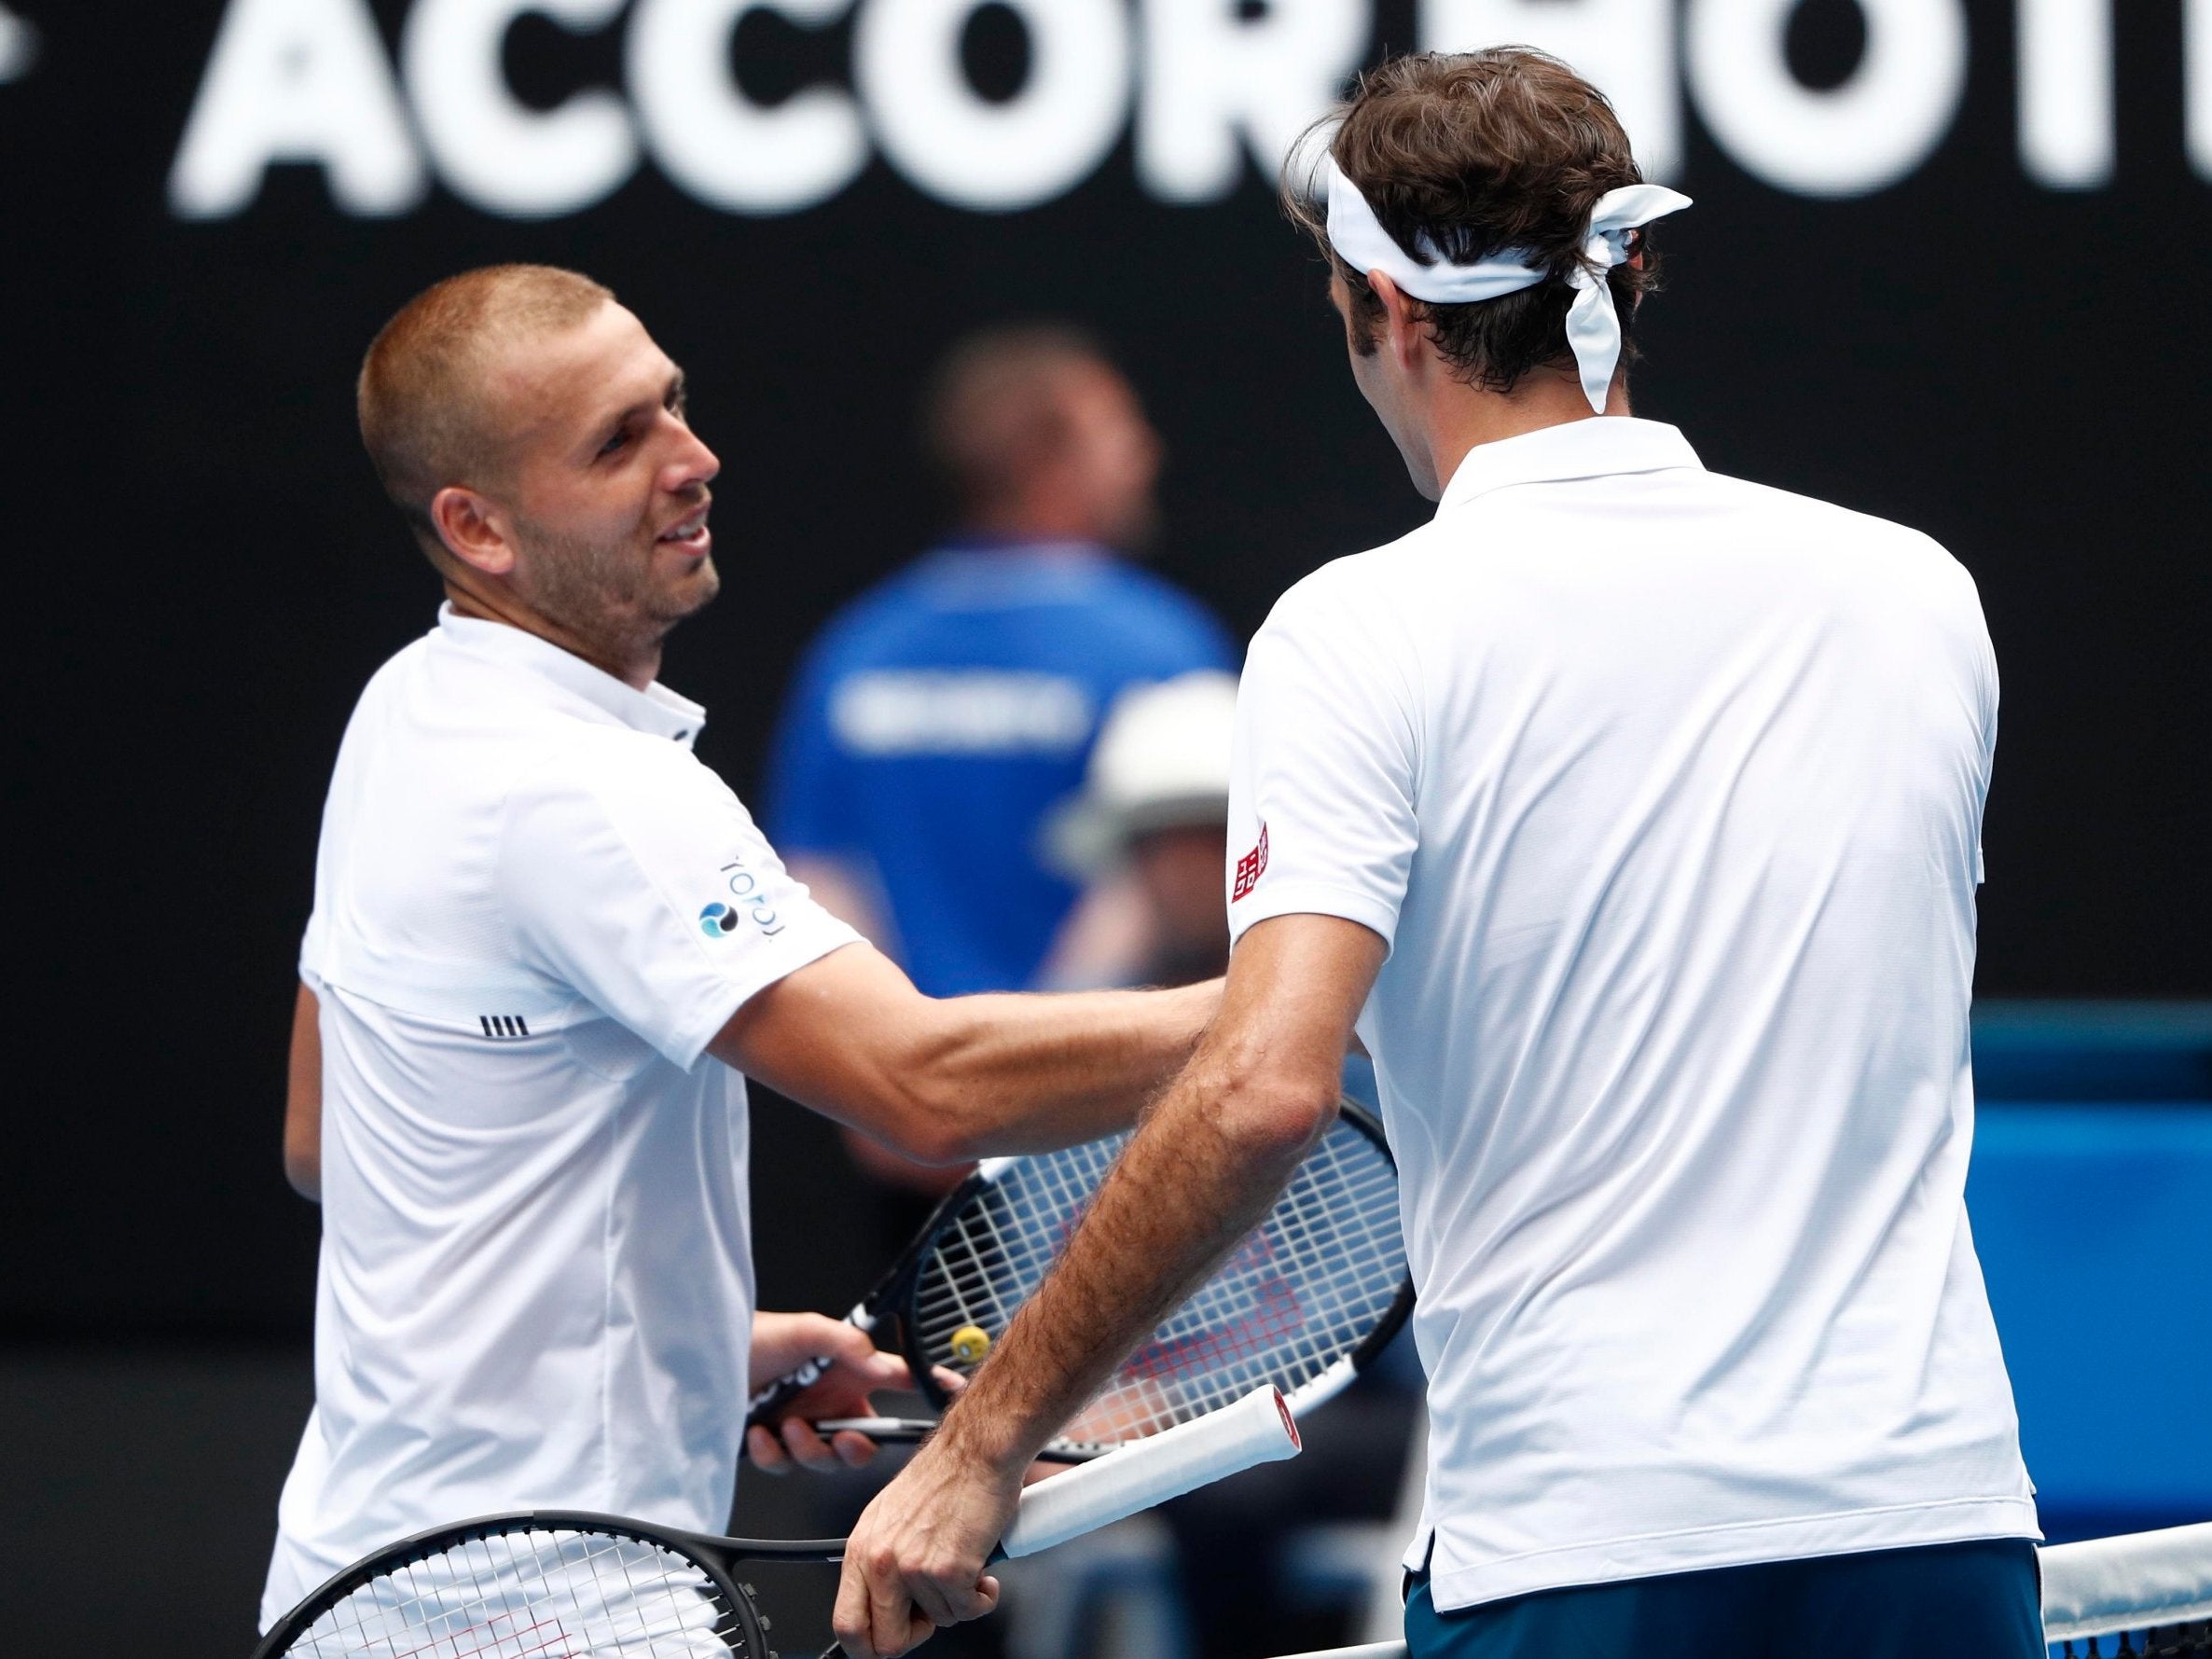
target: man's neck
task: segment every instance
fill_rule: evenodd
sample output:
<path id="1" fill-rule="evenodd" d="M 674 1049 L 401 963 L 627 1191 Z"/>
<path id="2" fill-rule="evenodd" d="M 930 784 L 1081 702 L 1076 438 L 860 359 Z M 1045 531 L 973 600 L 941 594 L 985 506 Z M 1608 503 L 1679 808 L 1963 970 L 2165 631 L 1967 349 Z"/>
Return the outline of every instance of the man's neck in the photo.
<path id="1" fill-rule="evenodd" d="M 510 596 L 480 593 L 448 577 L 445 583 L 447 597 L 457 615 L 512 627 L 543 639 L 641 692 L 657 678 L 662 654 L 657 641 L 633 653 L 613 652 L 601 643 L 587 640 L 513 601 Z"/>
<path id="2" fill-rule="evenodd" d="M 1449 380 L 1435 383 L 1425 401 L 1422 421 L 1439 495 L 1471 451 L 1479 446 L 1596 417 L 1585 394 L 1572 370 L 1537 370 L 1509 393 L 1498 393 Z M 1610 418 L 1631 415 L 1624 376 L 1615 375 L 1603 413 Z"/>

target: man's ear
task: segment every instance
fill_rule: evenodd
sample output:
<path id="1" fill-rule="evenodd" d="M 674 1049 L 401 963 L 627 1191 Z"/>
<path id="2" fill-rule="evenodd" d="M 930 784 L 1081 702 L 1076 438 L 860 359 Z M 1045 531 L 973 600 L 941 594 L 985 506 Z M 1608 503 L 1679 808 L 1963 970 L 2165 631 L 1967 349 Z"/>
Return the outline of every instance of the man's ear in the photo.
<path id="1" fill-rule="evenodd" d="M 446 548 L 460 561 L 484 574 L 504 576 L 512 571 L 515 561 L 515 547 L 507 513 L 488 498 L 466 487 L 448 486 L 435 493 L 428 508 L 431 520 Z"/>
<path id="2" fill-rule="evenodd" d="M 1413 369 L 1431 348 L 1431 339 L 1426 318 L 1415 314 L 1416 302 L 1399 289 L 1388 274 L 1378 270 L 1367 273 L 1367 281 L 1386 313 L 1383 325 L 1384 343 L 1405 369 Z"/>

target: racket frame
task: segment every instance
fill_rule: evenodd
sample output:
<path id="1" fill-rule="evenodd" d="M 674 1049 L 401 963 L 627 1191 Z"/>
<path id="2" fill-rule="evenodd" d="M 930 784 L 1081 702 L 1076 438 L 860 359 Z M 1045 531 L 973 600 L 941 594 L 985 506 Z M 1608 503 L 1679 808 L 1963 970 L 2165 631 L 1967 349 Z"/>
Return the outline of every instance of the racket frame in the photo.
<path id="1" fill-rule="evenodd" d="M 923 1349 L 910 1301 L 923 1268 L 937 1245 L 975 1198 L 995 1185 L 1000 1172 L 1023 1159 L 1007 1157 L 988 1160 L 942 1201 L 892 1270 L 864 1305 L 876 1325 L 889 1314 L 902 1353 L 922 1396 L 941 1413 L 954 1397 L 936 1379 L 934 1359 Z M 1413 1310 L 1416 1293 L 1409 1275 L 1403 1278 L 1389 1306 L 1356 1348 L 1299 1386 L 1283 1391 L 1294 1417 L 1301 1417 L 1341 1391 L 1368 1368 L 1402 1330 Z M 1381 1122 L 1362 1104 L 1342 1097 L 1336 1119 L 1362 1135 L 1394 1170 L 1395 1166 Z M 1075 1462 L 1100 1456 L 1127 1442 L 1099 1443 L 1056 1439 L 1041 1456 L 1047 1460 Z M 906 1428 L 916 1426 L 913 1419 L 899 1419 Z"/>
<path id="2" fill-rule="evenodd" d="M 473 1541 L 530 1532 L 583 1532 L 631 1541 L 677 1555 L 699 1569 L 726 1610 L 716 1632 L 741 1642 L 732 1652 L 752 1659 L 768 1659 L 770 1652 L 760 1613 L 751 1594 L 733 1578 L 731 1569 L 742 1560 L 831 1562 L 842 1559 L 846 1539 L 769 1541 L 716 1538 L 595 1511 L 534 1509 L 500 1513 L 419 1532 L 374 1553 L 337 1573 L 272 1625 L 254 1651 L 254 1659 L 278 1659 L 322 1617 L 356 1591 L 415 1562 L 425 1561 Z"/>
<path id="3" fill-rule="evenodd" d="M 906 1303 L 935 1241 L 966 1206 L 995 1185 L 999 1173 L 1017 1160 L 1010 1156 L 985 1160 L 940 1200 L 892 1265 L 846 1317 L 846 1322 L 873 1336 L 890 1314 L 898 1327 L 899 1351 L 906 1351 L 905 1320 L 896 1310 Z M 810 1360 L 755 1393 L 748 1404 L 747 1426 L 766 1422 L 825 1374 L 833 1361 L 824 1356 Z M 941 1410 L 946 1397 L 928 1373 L 926 1365 L 916 1375 L 923 1395 Z M 919 1419 L 901 1419 L 911 1426 Z"/>
<path id="4" fill-rule="evenodd" d="M 535 1534 L 563 1534 L 629 1541 L 675 1557 L 701 1576 L 713 1594 L 706 1604 L 719 1612 L 711 1633 L 737 1659 L 774 1659 L 764 1637 L 767 1624 L 748 1587 L 735 1581 L 730 1570 L 740 1561 L 833 1562 L 843 1559 L 850 1539 L 766 1541 L 714 1537 L 597 1512 L 533 1509 L 490 1515 L 414 1534 L 340 1571 L 272 1625 L 255 1651 L 255 1659 L 278 1659 L 322 1619 L 363 1589 L 484 1540 Z M 1302 1442 L 1282 1393 L 1267 1385 L 1227 1406 L 1124 1448 L 1122 1456 L 1022 1492 L 1005 1533 L 989 1559 L 1036 1553 L 1257 1464 L 1297 1455 Z M 537 1611 L 546 1602 L 533 1595 L 523 1611 Z"/>
<path id="5" fill-rule="evenodd" d="M 912 1239 L 846 1320 L 874 1336 L 888 1324 L 898 1353 L 906 1360 L 917 1389 L 931 1406 L 942 1414 L 954 1397 L 936 1378 L 936 1362 L 924 1348 L 912 1304 L 919 1282 L 938 1244 L 980 1198 L 995 1188 L 1005 1171 L 1037 1154 L 1016 1154 L 987 1159 L 940 1200 Z M 1340 1392 L 1367 1370 L 1404 1326 L 1416 1301 L 1410 1275 L 1402 1279 L 1392 1302 L 1361 1343 L 1316 1376 L 1284 1392 L 1294 1417 L 1302 1417 Z M 833 1418 L 815 1425 L 823 1433 L 852 1430 L 885 1443 L 913 1443 L 925 1439 L 937 1426 L 932 1418 Z M 748 1409 L 748 1425 L 769 1418 L 824 1373 L 825 1362 L 808 1362 L 755 1395 Z M 1394 1170 L 1395 1163 L 1380 1119 L 1358 1101 L 1341 1098 L 1336 1120 L 1360 1133 Z M 1056 1438 L 1040 1454 L 1040 1460 L 1076 1464 L 1097 1459 L 1127 1442 L 1093 1442 Z"/>

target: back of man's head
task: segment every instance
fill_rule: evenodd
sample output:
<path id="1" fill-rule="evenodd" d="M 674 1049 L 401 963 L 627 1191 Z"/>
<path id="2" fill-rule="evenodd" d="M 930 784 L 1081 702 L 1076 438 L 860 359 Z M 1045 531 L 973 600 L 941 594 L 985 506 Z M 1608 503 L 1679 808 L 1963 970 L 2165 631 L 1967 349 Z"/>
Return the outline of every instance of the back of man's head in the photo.
<path id="1" fill-rule="evenodd" d="M 504 355 L 518 344 L 576 325 L 615 297 L 607 287 L 576 273 L 541 265 L 503 265 L 467 271 L 439 283 L 409 302 L 379 333 L 366 355 L 356 389 L 361 435 L 384 488 L 435 562 L 442 548 L 429 511 L 436 493 L 450 485 L 483 487 L 497 476 L 513 417 L 498 406 L 493 384 Z"/>
<path id="2" fill-rule="evenodd" d="M 1127 383 L 1099 341 L 1079 329 L 1058 323 L 1029 323 L 985 328 L 957 342 L 936 368 L 924 395 L 921 424 L 924 449 L 965 526 L 1047 535 L 1071 530 L 1113 540 L 1123 519 L 1140 524 L 1147 515 L 1155 458 L 1148 453 L 1154 438 Z"/>
<path id="3" fill-rule="evenodd" d="M 1350 101 L 1322 124 L 1336 124 L 1328 151 L 1393 239 L 1410 253 L 1426 244 L 1453 264 L 1472 263 L 1511 248 L 1549 270 L 1548 281 L 1500 297 L 1465 304 L 1417 304 L 1431 325 L 1439 353 L 1461 380 L 1487 390 L 1510 393 L 1532 369 L 1571 364 L 1565 322 L 1573 295 L 1566 281 L 1582 253 L 1595 205 L 1607 192 L 1642 181 L 1625 132 L 1605 96 L 1563 62 L 1530 48 L 1501 47 L 1468 53 L 1426 53 L 1394 59 L 1364 76 Z M 1301 145 L 1285 175 L 1284 204 L 1293 218 L 1312 234 L 1349 294 L 1354 343 L 1372 352 L 1383 311 L 1369 283 L 1330 246 L 1322 204 L 1301 170 L 1318 152 Z M 1623 329 L 1623 361 L 1633 361 L 1635 301 L 1656 283 L 1656 266 L 1637 231 L 1638 261 L 1615 265 L 1608 274 Z"/>

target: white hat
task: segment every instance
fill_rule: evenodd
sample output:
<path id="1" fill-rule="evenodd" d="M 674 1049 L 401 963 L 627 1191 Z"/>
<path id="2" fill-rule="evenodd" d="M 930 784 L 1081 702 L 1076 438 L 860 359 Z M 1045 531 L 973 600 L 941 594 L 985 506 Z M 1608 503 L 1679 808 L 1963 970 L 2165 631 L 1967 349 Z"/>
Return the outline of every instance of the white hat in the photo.
<path id="1" fill-rule="evenodd" d="M 1155 830 L 1225 821 L 1237 678 L 1225 672 L 1207 670 L 1130 688 L 1110 709 L 1090 758 L 1085 788 L 1052 815 L 1045 827 L 1045 850 L 1050 863 L 1079 879 L 1094 875 L 1124 856 L 1132 838 Z"/>

